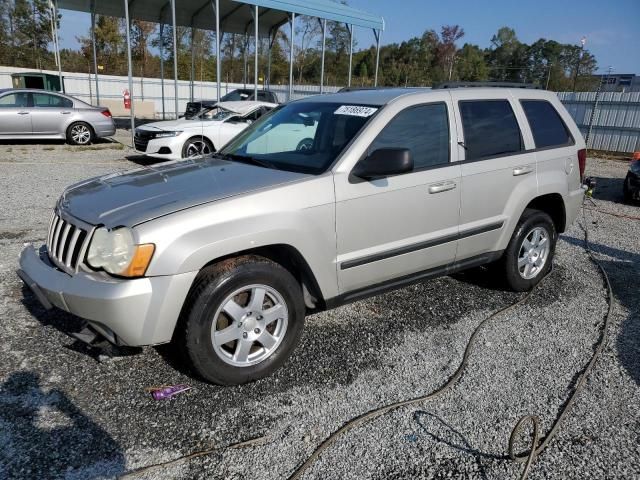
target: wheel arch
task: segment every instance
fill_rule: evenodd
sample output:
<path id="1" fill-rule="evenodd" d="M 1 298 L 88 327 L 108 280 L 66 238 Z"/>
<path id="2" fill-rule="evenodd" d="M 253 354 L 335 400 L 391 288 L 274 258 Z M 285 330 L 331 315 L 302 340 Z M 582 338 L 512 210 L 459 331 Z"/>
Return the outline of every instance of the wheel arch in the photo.
<path id="1" fill-rule="evenodd" d="M 211 145 L 214 152 L 217 151 L 214 141 L 207 135 L 202 134 L 198 135 L 190 135 L 185 141 L 182 145 L 182 149 L 180 150 L 183 150 L 187 142 L 192 139 L 195 138 L 207 140 Z"/>
<path id="2" fill-rule="evenodd" d="M 219 262 L 232 258 L 248 255 L 255 255 L 264 257 L 280 265 L 292 274 L 299 283 L 303 291 L 305 304 L 308 310 L 313 311 L 317 311 L 326 309 L 326 304 L 321 289 L 314 273 L 309 264 L 299 250 L 288 244 L 280 243 L 261 246 L 232 253 L 213 259 L 203 266 L 202 269 Z"/>
<path id="3" fill-rule="evenodd" d="M 525 209 L 535 209 L 547 213 L 553 221 L 557 233 L 563 233 L 566 229 L 566 208 L 564 200 L 561 194 L 557 193 L 549 193 L 537 197 L 532 200 L 526 205 Z"/>

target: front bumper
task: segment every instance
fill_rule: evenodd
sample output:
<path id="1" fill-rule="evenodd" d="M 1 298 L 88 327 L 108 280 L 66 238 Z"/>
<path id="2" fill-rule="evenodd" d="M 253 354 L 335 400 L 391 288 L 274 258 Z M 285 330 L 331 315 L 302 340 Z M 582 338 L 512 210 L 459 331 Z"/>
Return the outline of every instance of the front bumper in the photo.
<path id="1" fill-rule="evenodd" d="M 139 346 L 170 342 L 182 306 L 197 272 L 190 272 L 178 275 L 140 278 L 136 279 L 117 279 L 102 273 L 80 272 L 70 275 L 58 269 L 49 262 L 45 246 L 37 252 L 32 245 L 27 245 L 20 255 L 18 275 L 33 292 L 45 308 L 56 307 L 88 320 L 90 325 L 112 342 L 120 345 Z"/>
<path id="2" fill-rule="evenodd" d="M 149 140 L 144 150 L 138 148 L 136 144 L 136 152 L 149 156 L 166 160 L 180 160 L 182 157 L 182 148 L 187 137 L 184 133 L 176 137 L 155 138 Z M 160 153 L 167 151 L 171 153 Z"/>

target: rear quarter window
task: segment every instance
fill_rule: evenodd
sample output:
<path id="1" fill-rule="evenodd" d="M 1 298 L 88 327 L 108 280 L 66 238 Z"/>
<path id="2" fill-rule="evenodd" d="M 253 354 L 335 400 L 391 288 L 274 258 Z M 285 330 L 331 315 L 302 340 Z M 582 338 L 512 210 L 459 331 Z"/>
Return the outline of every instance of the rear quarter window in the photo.
<path id="1" fill-rule="evenodd" d="M 549 102 L 545 100 L 520 100 L 533 135 L 536 148 L 547 148 L 572 145 L 574 140 L 565 124 L 553 105 Z"/>

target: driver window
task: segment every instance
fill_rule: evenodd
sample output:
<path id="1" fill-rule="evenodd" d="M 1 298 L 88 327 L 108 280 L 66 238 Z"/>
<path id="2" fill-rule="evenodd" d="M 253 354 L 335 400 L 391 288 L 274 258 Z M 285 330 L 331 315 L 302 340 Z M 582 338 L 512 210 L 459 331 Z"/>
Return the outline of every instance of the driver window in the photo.
<path id="1" fill-rule="evenodd" d="M 396 115 L 383 129 L 369 147 L 369 153 L 382 148 L 406 148 L 411 151 L 414 163 L 414 169 L 416 170 L 449 163 L 449 127 L 446 103 L 434 103 L 407 108 Z"/>

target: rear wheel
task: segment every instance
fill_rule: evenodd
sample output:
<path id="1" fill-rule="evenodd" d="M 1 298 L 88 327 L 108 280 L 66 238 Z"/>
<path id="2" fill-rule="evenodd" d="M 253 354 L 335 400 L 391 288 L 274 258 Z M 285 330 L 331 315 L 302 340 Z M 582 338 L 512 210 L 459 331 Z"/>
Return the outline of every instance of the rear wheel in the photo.
<path id="1" fill-rule="evenodd" d="M 75 122 L 68 127 L 66 136 L 68 143 L 75 145 L 87 145 L 91 143 L 94 137 L 94 134 L 91 126 L 84 122 Z"/>
<path id="2" fill-rule="evenodd" d="M 181 329 L 177 335 L 177 342 L 198 374 L 208 381 L 224 385 L 230 385 L 246 383 L 269 375 L 284 363 L 296 346 L 302 332 L 305 312 L 302 293 L 298 282 L 287 270 L 266 258 L 255 256 L 245 256 L 224 261 L 206 268 L 197 276 L 184 307 L 181 318 Z"/>
<path id="3" fill-rule="evenodd" d="M 557 239 L 557 235 L 553 221 L 549 215 L 539 210 L 527 209 L 522 216 L 509 243 L 502 259 L 501 264 L 507 283 L 515 291 L 527 291 L 534 287 L 547 273 L 551 267 Z"/>
<path id="4" fill-rule="evenodd" d="M 185 143 L 182 150 L 182 158 L 196 157 L 210 154 L 214 152 L 214 148 L 212 143 L 206 138 L 200 136 L 196 136 L 188 139 Z"/>

